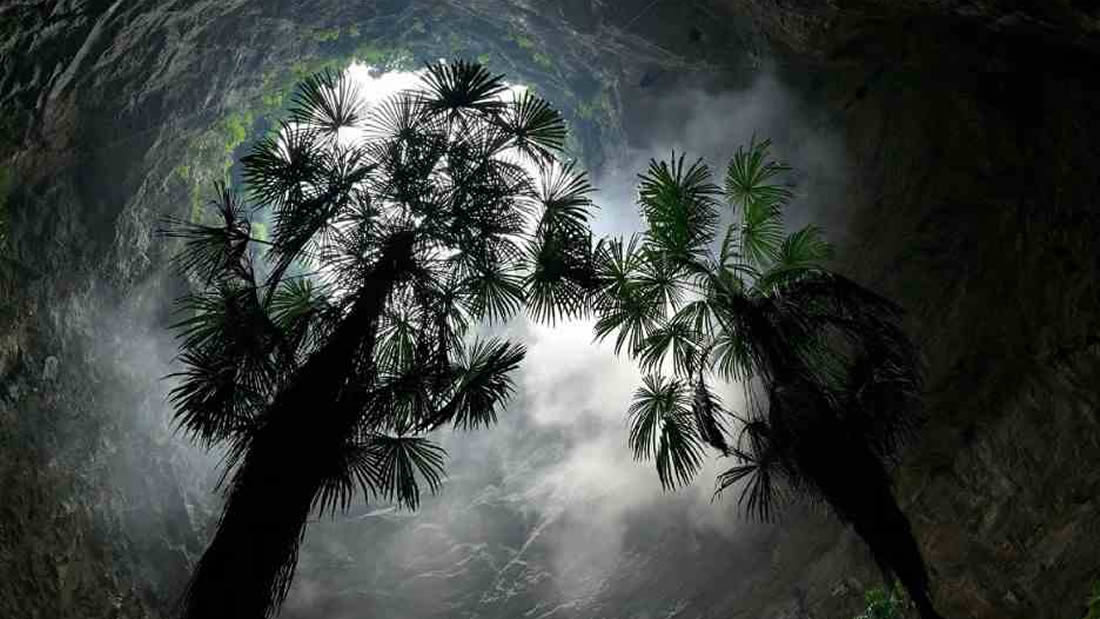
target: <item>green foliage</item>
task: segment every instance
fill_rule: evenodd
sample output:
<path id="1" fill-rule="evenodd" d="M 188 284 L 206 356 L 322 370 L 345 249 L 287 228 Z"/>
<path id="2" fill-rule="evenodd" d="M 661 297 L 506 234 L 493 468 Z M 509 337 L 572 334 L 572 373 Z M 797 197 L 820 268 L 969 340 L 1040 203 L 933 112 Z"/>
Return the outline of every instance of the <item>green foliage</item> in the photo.
<path id="1" fill-rule="evenodd" d="M 581 119 L 591 120 L 595 120 L 602 117 L 605 118 L 613 116 L 614 111 L 610 96 L 609 91 L 603 89 L 590 100 L 586 101 L 579 101 L 576 106 L 576 112 Z"/>
<path id="2" fill-rule="evenodd" d="M 889 589 L 882 587 L 872 588 L 865 593 L 866 609 L 853 619 L 905 619 L 905 603 L 901 593 L 896 586 Z"/>
<path id="3" fill-rule="evenodd" d="M 1087 602 L 1087 613 L 1084 619 L 1100 619 L 1100 580 L 1093 583 L 1091 596 Z"/>
<path id="4" fill-rule="evenodd" d="M 317 28 L 312 31 L 312 36 L 313 40 L 320 43 L 324 43 L 336 41 L 340 38 L 341 28 L 338 26 L 330 28 Z"/>
<path id="5" fill-rule="evenodd" d="M 566 135 L 562 115 L 531 93 L 510 98 L 504 81 L 477 64 L 461 63 L 430 65 L 418 93 L 402 93 L 368 110 L 345 74 L 327 69 L 302 81 L 278 130 L 256 141 L 242 160 L 246 196 L 222 185 L 205 218 L 177 222 L 167 233 L 184 247 L 175 262 L 198 288 L 182 302 L 184 316 L 177 325 L 183 366 L 171 395 L 179 425 L 203 445 L 227 445 L 228 501 L 222 522 L 193 579 L 186 599 L 187 617 L 208 616 L 227 601 L 239 616 L 271 615 L 285 596 L 307 515 L 346 508 L 355 494 L 415 509 L 423 489 L 438 491 L 443 480 L 443 453 L 429 433 L 444 426 L 471 430 L 492 424 L 514 389 L 512 376 L 524 356 L 523 346 L 501 339 L 479 340 L 471 333 L 474 323 L 505 321 L 525 308 L 537 319 L 550 321 L 583 313 L 592 275 L 589 185 L 583 173 L 557 159 Z M 357 145 L 336 140 L 342 129 L 363 128 L 367 137 Z M 259 210 L 271 213 L 269 226 L 259 226 L 251 217 Z M 180 166 L 175 173 L 193 179 L 195 170 Z"/>
<path id="6" fill-rule="evenodd" d="M 754 140 L 734 153 L 719 187 L 706 163 L 679 156 L 652 162 L 640 176 L 637 196 L 646 231 L 633 239 L 604 239 L 597 248 L 593 300 L 596 339 L 615 336 L 615 351 L 630 354 L 647 375 L 629 410 L 629 442 L 638 460 L 655 460 L 658 477 L 665 490 L 687 485 L 702 469 L 703 454 L 709 448 L 733 464 L 717 476 L 715 496 L 736 485 L 740 490 L 738 503 L 750 516 L 769 521 L 787 497 L 800 493 L 826 502 L 863 535 L 879 563 L 896 572 L 929 619 L 937 617 L 928 599 L 926 571 L 908 524 L 892 495 L 886 467 L 912 426 L 922 388 L 916 350 L 900 327 L 900 310 L 890 302 L 825 268 L 832 249 L 814 225 L 788 233 L 782 216 L 794 193 L 781 179 L 789 167 L 770 158 L 770 142 Z M 730 410 L 718 395 L 722 383 L 739 385 L 743 393 L 741 410 Z"/>

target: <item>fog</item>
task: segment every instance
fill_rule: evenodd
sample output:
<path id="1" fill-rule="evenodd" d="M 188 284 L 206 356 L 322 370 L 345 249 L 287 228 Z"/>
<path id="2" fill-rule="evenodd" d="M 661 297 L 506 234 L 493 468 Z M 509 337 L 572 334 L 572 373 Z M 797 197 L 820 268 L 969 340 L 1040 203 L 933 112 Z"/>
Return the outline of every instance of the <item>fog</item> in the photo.
<path id="1" fill-rule="evenodd" d="M 518 392 L 497 427 L 475 433 L 446 434 L 440 438 L 449 452 L 448 481 L 440 495 L 428 498 L 417 515 L 367 507 L 311 524 L 284 617 L 549 617 L 706 616 L 688 600 L 704 595 L 709 582 L 688 566 L 659 564 L 659 555 L 730 569 L 746 562 L 722 557 L 764 534 L 739 518 L 732 495 L 712 502 L 713 476 L 721 463 L 711 459 L 693 485 L 674 494 L 663 493 L 650 463 L 635 463 L 626 444 L 625 412 L 641 377 L 631 360 L 614 355 L 610 342 L 594 343 L 590 320 L 541 325 L 520 317 L 502 329 L 528 346 L 528 354 L 517 381 Z M 788 223 L 797 227 L 814 218 L 833 240 L 838 238 L 837 222 L 827 222 L 845 177 L 840 140 L 814 125 L 780 83 L 766 71 L 746 90 L 713 92 L 698 87 L 643 102 L 645 126 L 631 128 L 631 139 L 594 180 L 598 210 L 592 225 L 597 236 L 630 234 L 641 229 L 633 196 L 636 178 L 651 158 L 667 158 L 673 149 L 709 161 L 719 182 L 730 155 L 754 136 L 774 139 L 774 153 L 795 167 L 796 197 Z M 626 609 L 625 599 L 637 600 L 646 610 L 639 616 Z M 723 392 L 727 405 L 737 408 L 737 388 Z M 364 77 L 364 89 L 379 87 Z"/>
<path id="2" fill-rule="evenodd" d="M 693 485 L 673 494 L 662 492 L 651 463 L 635 463 L 626 444 L 625 412 L 641 378 L 633 362 L 615 355 L 609 342 L 593 342 L 591 320 L 539 325 L 521 317 L 495 328 L 528 345 L 528 356 L 516 378 L 517 392 L 496 428 L 469 433 L 442 433 L 439 438 L 449 453 L 447 482 L 439 496 L 426 497 L 419 513 L 402 512 L 385 505 L 359 504 L 348 513 L 313 521 L 308 528 L 294 584 L 281 616 L 302 619 L 457 617 L 638 617 L 705 616 L 708 603 L 730 593 L 729 576 L 767 558 L 761 542 L 770 530 L 739 519 L 733 497 L 712 501 L 713 478 L 721 463 L 711 459 Z M 218 453 L 198 448 L 173 429 L 167 395 L 172 386 L 175 349 L 164 304 L 174 296 L 169 274 L 146 281 L 125 301 L 81 298 L 88 310 L 61 307 L 57 320 L 92 337 L 85 362 L 112 377 L 106 406 L 121 413 L 114 421 L 169 465 L 154 473 L 125 458 L 111 468 L 115 485 L 127 499 L 125 528 L 141 547 L 172 540 L 179 563 L 156 561 L 152 553 L 141 571 L 167 582 L 185 577 L 169 567 L 197 559 L 202 546 L 185 541 L 210 530 L 220 504 L 212 484 L 220 471 Z M 840 141 L 815 125 L 775 78 L 765 71 L 748 89 L 716 92 L 696 87 L 635 102 L 646 122 L 628 125 L 629 139 L 594 180 L 598 210 L 592 223 L 597 236 L 629 234 L 641 228 L 633 198 L 636 177 L 651 157 L 666 158 L 672 150 L 706 158 L 719 176 L 732 152 L 754 136 L 774 138 L 776 153 L 796 167 L 797 196 L 791 224 L 828 217 L 845 177 Z M 371 102 L 416 83 L 414 74 L 383 74 L 358 65 L 351 70 Z M 738 407 L 736 388 L 723 392 L 727 406 Z M 826 232 L 835 239 L 839 230 L 833 225 Z"/>

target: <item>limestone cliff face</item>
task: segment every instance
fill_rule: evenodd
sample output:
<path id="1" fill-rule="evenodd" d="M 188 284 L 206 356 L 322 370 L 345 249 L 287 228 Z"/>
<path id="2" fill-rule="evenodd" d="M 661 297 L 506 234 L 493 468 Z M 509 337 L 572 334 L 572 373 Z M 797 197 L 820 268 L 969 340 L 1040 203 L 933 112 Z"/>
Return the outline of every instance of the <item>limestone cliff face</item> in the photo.
<path id="1" fill-rule="evenodd" d="M 899 490 L 932 568 L 939 601 L 948 617 L 1077 617 L 1090 579 L 1100 577 L 1100 421 L 1098 414 L 1100 170 L 1100 19 L 1087 3 L 1055 2 L 1027 9 L 1014 2 L 701 0 L 697 2 L 460 0 L 349 2 L 345 0 L 34 0 L 0 7 L 0 403 L 0 617 L 164 617 L 212 520 L 202 458 L 170 441 L 156 390 L 138 387 L 162 374 L 172 350 L 157 332 L 175 283 L 158 275 L 167 259 L 154 231 L 164 215 L 187 213 L 208 181 L 220 175 L 246 132 L 298 73 L 333 58 L 393 59 L 397 49 L 416 60 L 489 54 L 493 67 L 535 85 L 569 113 L 581 136 L 574 148 L 596 166 L 625 140 L 646 98 L 692 80 L 741 85 L 764 60 L 778 58 L 778 75 L 844 137 L 852 171 L 842 211 L 850 230 L 841 261 L 847 271 L 905 304 L 929 362 L 929 423 L 899 471 Z M 859 544 L 829 519 L 804 514 L 752 538 L 751 577 L 724 583 L 720 573 L 735 549 L 716 539 L 690 542 L 672 526 L 658 539 L 638 539 L 634 563 L 590 605 L 558 611 L 563 616 L 612 616 L 639 590 L 699 617 L 845 617 L 875 574 Z M 668 566 L 693 560 L 706 568 L 679 571 L 682 580 L 707 581 L 707 595 L 684 596 Z M 156 360 L 135 376 L 133 357 Z"/>

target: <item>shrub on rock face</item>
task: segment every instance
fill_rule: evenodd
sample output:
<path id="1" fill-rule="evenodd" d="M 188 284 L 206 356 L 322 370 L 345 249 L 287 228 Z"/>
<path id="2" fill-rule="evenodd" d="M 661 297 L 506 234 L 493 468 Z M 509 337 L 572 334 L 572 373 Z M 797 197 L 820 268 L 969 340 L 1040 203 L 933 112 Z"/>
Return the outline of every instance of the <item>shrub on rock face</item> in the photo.
<path id="1" fill-rule="evenodd" d="M 1100 581 L 1096 581 L 1093 585 L 1092 593 L 1088 602 L 1088 610 L 1084 619 L 1100 619 Z"/>
<path id="2" fill-rule="evenodd" d="M 183 367 L 172 395 L 178 422 L 202 444 L 227 446 L 226 505 L 215 535 L 195 571 L 182 604 L 186 618 L 273 616 L 287 593 L 308 515 L 347 508 L 355 493 L 415 509 L 423 487 L 435 492 L 442 482 L 444 453 L 427 434 L 446 425 L 468 430 L 492 424 L 513 389 L 511 374 L 525 356 L 523 346 L 503 339 L 471 340 L 472 326 L 482 320 L 504 320 L 526 307 L 538 318 L 554 319 L 581 309 L 589 277 L 588 184 L 582 174 L 556 160 L 566 138 L 563 120 L 545 101 L 525 93 L 509 98 L 504 82 L 477 64 L 429 65 L 422 86 L 367 109 L 360 100 L 353 82 L 328 72 L 306 80 L 297 91 L 289 117 L 275 136 L 260 141 L 243 161 L 246 196 L 221 188 L 216 202 L 217 224 L 177 222 L 169 234 L 185 242 L 178 263 L 199 289 L 182 302 L 187 315 L 178 325 Z M 273 213 L 268 239 L 259 238 L 251 216 L 261 207 Z"/>
<path id="3" fill-rule="evenodd" d="M 888 589 L 883 587 L 877 587 L 866 591 L 865 596 L 866 609 L 853 619 L 904 619 L 905 615 L 904 609 L 905 605 L 900 593 L 893 587 Z"/>

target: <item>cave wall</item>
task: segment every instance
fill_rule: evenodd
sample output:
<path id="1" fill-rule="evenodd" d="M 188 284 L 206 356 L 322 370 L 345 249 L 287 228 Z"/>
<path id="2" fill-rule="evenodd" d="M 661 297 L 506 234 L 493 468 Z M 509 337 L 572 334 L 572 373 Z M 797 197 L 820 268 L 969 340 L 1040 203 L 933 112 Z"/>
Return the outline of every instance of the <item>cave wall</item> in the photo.
<path id="1" fill-rule="evenodd" d="M 7 228 L 2 285 L 0 506 L 0 616 L 160 616 L 169 604 L 211 518 L 185 496 L 209 488 L 209 480 L 192 479 L 186 453 L 167 457 L 155 448 L 164 428 L 135 432 L 112 416 L 147 397 L 124 372 L 92 369 L 112 317 L 129 312 L 153 322 L 164 310 L 132 299 L 171 296 L 172 284 L 148 279 L 166 259 L 154 233 L 157 220 L 190 209 L 201 185 L 221 174 L 239 141 L 225 122 L 246 110 L 262 114 L 273 91 L 324 60 L 402 49 L 418 60 L 453 54 L 490 55 L 494 67 L 532 83 L 569 111 L 584 137 L 579 147 L 596 166 L 629 129 L 621 124 L 653 75 L 664 92 L 691 78 L 743 84 L 765 58 L 844 135 L 853 173 L 843 210 L 851 229 L 840 259 L 845 270 L 903 303 L 928 360 L 929 422 L 899 471 L 899 491 L 931 565 L 939 602 L 948 617 L 1077 617 L 1091 579 L 1099 577 L 1100 422 L 1097 415 L 1098 233 L 1098 16 L 1082 3 L 1058 2 L 1023 8 L 1011 1 L 794 2 L 719 0 L 684 3 L 474 0 L 425 2 L 72 0 L 26 2 L 0 9 L 0 157 L 11 182 L 2 201 Z M 705 616 L 846 616 L 873 574 L 863 550 L 841 527 L 816 514 L 796 514 L 777 535 L 771 561 L 749 582 L 730 583 Z M 129 503 L 166 515 L 150 532 L 121 517 Z M 157 470 L 132 487 L 114 488 L 117 469 Z M 102 404 L 113 391 L 131 402 Z"/>

